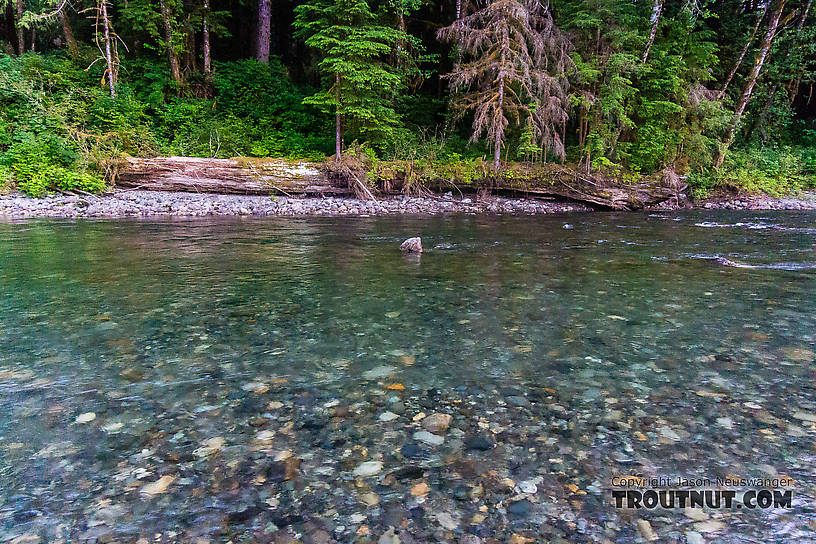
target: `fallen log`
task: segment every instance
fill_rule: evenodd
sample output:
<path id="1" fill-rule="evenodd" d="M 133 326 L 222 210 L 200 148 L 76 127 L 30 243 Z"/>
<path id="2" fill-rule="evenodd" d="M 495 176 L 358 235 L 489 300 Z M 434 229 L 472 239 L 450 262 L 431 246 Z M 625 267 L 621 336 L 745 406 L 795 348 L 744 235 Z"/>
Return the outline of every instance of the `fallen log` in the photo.
<path id="1" fill-rule="evenodd" d="M 316 165 L 306 162 L 292 162 L 281 159 L 258 159 L 244 158 L 220 159 L 189 157 L 170 157 L 140 158 L 128 157 L 116 180 L 116 187 L 161 191 L 254 195 L 343 195 L 351 193 L 347 187 L 333 185 Z"/>
<path id="2" fill-rule="evenodd" d="M 486 166 L 458 166 L 450 171 L 432 166 L 419 170 L 411 163 L 399 161 L 384 162 L 374 168 L 371 176 L 367 176 L 365 165 L 357 163 L 342 169 L 303 161 L 293 162 L 282 159 L 256 159 L 246 158 L 218 159 L 183 157 L 158 157 L 154 158 L 128 158 L 117 179 L 117 187 L 149 190 L 254 195 L 300 196 L 305 195 L 358 195 L 362 187 L 368 195 L 416 194 L 417 190 L 442 192 L 451 190 L 503 192 L 523 196 L 571 200 L 613 210 L 634 210 L 656 205 L 671 198 L 678 198 L 685 186 L 673 172 L 667 171 L 637 183 L 618 183 L 602 176 L 585 174 L 561 165 L 543 165 L 511 164 L 499 175 Z M 374 180 L 370 187 L 363 181 Z"/>
<path id="3" fill-rule="evenodd" d="M 380 185 L 397 192 L 406 187 L 420 186 L 433 191 L 469 190 L 508 193 L 520 196 L 577 201 L 612 210 L 635 210 L 654 206 L 671 199 L 680 200 L 686 185 L 670 168 L 650 177 L 643 177 L 636 183 L 623 183 L 599 174 L 586 174 L 564 165 L 515 163 L 508 164 L 502 172 L 497 173 L 488 165 L 471 165 L 469 171 L 457 166 L 446 171 L 444 166 L 437 171 L 431 170 L 417 171 L 413 165 L 392 161 L 380 169 L 377 176 Z"/>

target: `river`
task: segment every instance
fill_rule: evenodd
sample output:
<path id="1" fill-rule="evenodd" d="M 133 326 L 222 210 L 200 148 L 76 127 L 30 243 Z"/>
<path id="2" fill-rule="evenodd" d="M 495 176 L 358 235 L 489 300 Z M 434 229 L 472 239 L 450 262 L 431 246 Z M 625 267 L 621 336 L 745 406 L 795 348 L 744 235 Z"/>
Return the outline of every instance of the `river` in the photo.
<path id="1" fill-rule="evenodd" d="M 815 542 L 816 533 L 816 212 L 690 211 L 666 214 L 570 214 L 532 217 L 228 218 L 205 220 L 33 220 L 0 222 L 0 534 L 20 542 L 227 542 L 515 542 L 636 542 L 654 537 L 663 542 Z M 711 490 L 719 478 L 791 478 L 791 505 L 779 508 L 617 509 L 613 480 L 624 475 L 666 479 L 688 478 Z M 398 243 L 418 234 L 427 250 L 420 256 L 401 255 Z"/>

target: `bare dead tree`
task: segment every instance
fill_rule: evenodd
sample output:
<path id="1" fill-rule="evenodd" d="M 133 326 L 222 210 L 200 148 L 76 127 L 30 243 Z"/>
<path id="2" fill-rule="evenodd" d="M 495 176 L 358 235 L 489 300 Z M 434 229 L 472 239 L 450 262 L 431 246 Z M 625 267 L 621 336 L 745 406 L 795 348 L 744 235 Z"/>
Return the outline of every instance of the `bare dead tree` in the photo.
<path id="1" fill-rule="evenodd" d="M 484 134 L 493 148 L 493 165 L 498 170 L 506 135 L 506 130 L 511 121 L 517 125 L 528 123 L 532 125 L 537 143 L 562 158 L 564 147 L 561 128 L 567 119 L 567 72 L 572 66 L 568 40 L 555 25 L 548 9 L 537 0 L 492 0 L 484 7 L 463 16 L 438 32 L 439 39 L 456 42 L 462 55 L 448 76 L 455 94 L 452 105 L 459 117 L 472 110 L 474 117 L 471 141 L 476 141 Z"/>

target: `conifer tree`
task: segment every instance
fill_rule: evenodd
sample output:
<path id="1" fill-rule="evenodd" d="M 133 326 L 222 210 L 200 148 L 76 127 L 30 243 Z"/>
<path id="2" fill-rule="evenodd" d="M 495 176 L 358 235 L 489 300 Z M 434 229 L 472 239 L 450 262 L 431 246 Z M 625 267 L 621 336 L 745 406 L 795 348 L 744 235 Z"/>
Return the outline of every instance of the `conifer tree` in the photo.
<path id="1" fill-rule="evenodd" d="M 444 40 L 455 42 L 462 56 L 448 76 L 454 89 L 462 92 L 456 96 L 453 106 L 459 115 L 474 112 L 471 141 L 476 141 L 484 134 L 493 148 L 493 165 L 498 170 L 509 124 L 524 125 L 537 144 L 563 159 L 565 151 L 561 128 L 567 122 L 568 83 L 566 74 L 572 68 L 568 42 L 554 23 L 548 9 L 536 0 L 490 0 L 486 6 L 472 11 L 439 31 L 438 36 Z"/>
<path id="2" fill-rule="evenodd" d="M 390 62 L 396 50 L 407 54 L 404 48 L 400 49 L 397 45 L 411 39 L 404 30 L 383 25 L 366 0 L 312 0 L 295 8 L 296 14 L 295 26 L 307 45 L 317 50 L 320 57 L 318 68 L 324 75 L 325 89 L 305 99 L 305 103 L 312 104 L 335 114 L 335 159 L 340 161 L 345 130 L 352 130 L 374 142 L 389 132 L 398 120 L 392 100 L 394 91 L 402 86 L 405 73 Z"/>

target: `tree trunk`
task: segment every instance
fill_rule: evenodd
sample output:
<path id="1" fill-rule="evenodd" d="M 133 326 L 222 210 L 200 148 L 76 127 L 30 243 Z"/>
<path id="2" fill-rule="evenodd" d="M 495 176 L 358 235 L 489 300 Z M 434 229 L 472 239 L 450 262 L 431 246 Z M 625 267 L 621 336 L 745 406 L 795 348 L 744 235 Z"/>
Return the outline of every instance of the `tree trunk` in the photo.
<path id="1" fill-rule="evenodd" d="M 16 0 L 16 18 L 15 22 L 17 42 L 17 54 L 19 55 L 23 54 L 25 49 L 24 34 L 24 30 L 21 25 L 21 21 L 24 10 L 23 4 L 23 0 Z"/>
<path id="2" fill-rule="evenodd" d="M 111 98 L 115 98 L 115 90 L 117 75 L 117 69 L 115 60 L 113 54 L 113 47 L 109 19 L 107 9 L 107 0 L 102 0 L 100 8 L 103 21 L 103 32 L 105 48 L 105 58 L 107 66 L 107 74 Z"/>
<path id="3" fill-rule="evenodd" d="M 775 0 L 774 9 L 759 51 L 756 57 L 754 65 L 746 80 L 745 88 L 738 102 L 732 119 L 728 126 L 725 137 L 715 161 L 715 167 L 720 167 L 724 160 L 725 154 L 732 143 L 744 112 L 751 97 L 753 89 L 760 74 L 764 63 L 772 46 L 783 10 L 787 0 Z"/>
<path id="4" fill-rule="evenodd" d="M 347 194 L 351 191 L 345 186 L 333 185 L 326 177 L 317 164 L 302 162 L 293 163 L 282 159 L 221 159 L 186 157 L 128 158 L 116 181 L 116 187 L 148 190 L 227 194 L 264 195 L 310 194 L 319 195 Z"/>
<path id="5" fill-rule="evenodd" d="M 762 21 L 764 18 L 768 8 L 769 3 L 766 3 L 752 30 L 752 31 L 745 45 L 734 66 L 728 76 L 719 94 L 720 98 L 724 95 L 729 85 L 736 73 L 739 69 L 746 55 Z"/>
<path id="6" fill-rule="evenodd" d="M 346 195 L 352 192 L 347 183 L 332 177 L 318 164 L 303 162 L 293 163 L 279 159 L 216 159 L 185 157 L 128 158 L 116 181 L 117 188 L 205 193 L 259 195 Z M 564 199 L 583 202 L 599 207 L 621 210 L 633 210 L 656 205 L 672 198 L 685 189 L 685 185 L 676 180 L 670 184 L 664 175 L 640 184 L 618 184 L 598 176 L 583 175 L 570 168 L 553 165 L 544 168 L 516 165 L 512 175 L 485 175 L 483 179 L 471 180 L 468 184 L 475 191 L 482 189 L 507 192 L 527 196 Z M 437 178 L 432 169 L 417 182 L 427 189 L 441 192 L 449 190 L 451 182 L 463 185 L 459 179 L 452 180 L 446 175 Z M 404 179 L 381 178 L 374 180 L 377 187 L 383 194 L 399 194 L 403 189 Z"/>
<path id="7" fill-rule="evenodd" d="M 769 93 L 761 113 L 757 121 L 756 125 L 760 126 L 760 130 L 764 131 L 763 126 L 773 104 L 776 93 L 780 84 L 780 81 L 775 81 Z M 796 27 L 796 34 L 797 42 L 800 37 L 802 29 L 807 18 L 812 5 L 812 0 L 808 0 L 804 8 Z M 786 53 L 781 65 L 785 66 L 793 48 L 789 48 Z"/>
<path id="8" fill-rule="evenodd" d="M 645 63 L 648 57 L 651 48 L 655 39 L 659 24 L 659 22 L 663 7 L 663 0 L 655 0 L 650 20 L 652 24 L 650 35 L 642 57 L 642 62 Z"/>
<path id="9" fill-rule="evenodd" d="M 270 55 L 271 23 L 271 0 L 258 0 L 258 13 L 257 32 L 256 55 L 257 60 L 264 63 L 268 63 Z"/>
<path id="10" fill-rule="evenodd" d="M 500 167 L 501 146 L 502 146 L 503 137 L 497 133 L 496 141 L 494 143 L 494 168 L 498 171 Z M 503 115 L 504 84 L 504 78 L 500 76 L 499 81 L 499 92 L 498 115 Z"/>
<path id="11" fill-rule="evenodd" d="M 202 39 L 203 61 L 203 69 L 205 73 L 211 73 L 210 41 L 210 37 L 208 24 L 209 10 L 209 0 L 203 0 L 204 13 L 203 24 Z"/>
<path id="12" fill-rule="evenodd" d="M 164 28 L 167 52 L 170 68 L 171 78 L 177 86 L 181 86 L 183 82 L 178 59 L 172 40 L 172 31 L 170 15 L 166 5 L 165 0 L 160 0 L 160 10 Z"/>
<path id="13" fill-rule="evenodd" d="M 58 15 L 68 50 L 72 58 L 76 59 L 79 55 L 78 45 L 74 36 L 72 30 L 68 16 L 65 12 L 66 6 L 63 9 L 59 10 Z"/>
<path id="14" fill-rule="evenodd" d="M 185 73 L 194 72 L 198 72 L 196 49 L 197 51 L 196 42 L 196 33 L 190 24 L 190 17 L 188 14 L 185 27 L 188 31 L 185 37 Z"/>
<path id="15" fill-rule="evenodd" d="M 36 48 L 36 28 L 32 27 L 30 30 L 30 50 L 31 52 L 35 52 Z"/>
<path id="16" fill-rule="evenodd" d="M 336 97 L 337 101 L 336 110 L 336 131 L 335 154 L 335 158 L 336 162 L 340 162 L 342 150 L 342 138 L 341 124 L 340 101 L 341 96 L 340 89 L 340 83 L 341 79 L 339 73 L 337 73 L 335 82 L 336 86 Z"/>

